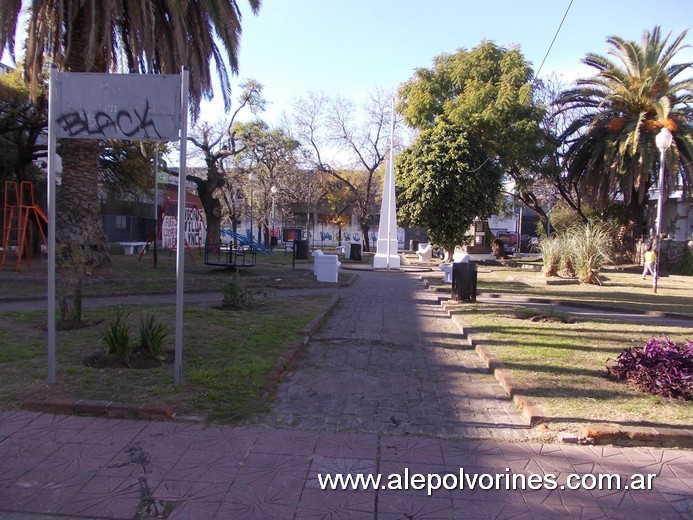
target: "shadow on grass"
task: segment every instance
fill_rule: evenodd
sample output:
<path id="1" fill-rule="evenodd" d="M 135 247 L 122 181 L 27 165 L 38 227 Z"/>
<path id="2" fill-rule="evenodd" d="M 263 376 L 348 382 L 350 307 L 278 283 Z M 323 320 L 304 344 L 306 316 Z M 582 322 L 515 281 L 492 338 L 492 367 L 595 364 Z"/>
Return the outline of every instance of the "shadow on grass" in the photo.
<path id="1" fill-rule="evenodd" d="M 691 425 L 680 425 L 668 423 L 645 421 L 613 420 L 614 419 L 597 419 L 586 417 L 572 417 L 552 416 L 550 419 L 551 422 L 562 423 L 572 423 L 583 424 L 587 421 L 593 424 L 600 424 L 617 425 L 625 427 L 641 427 L 664 428 L 673 430 L 690 431 L 691 429 Z"/>
<path id="2" fill-rule="evenodd" d="M 474 327 L 474 333 L 487 337 L 481 343 L 490 347 L 507 348 L 518 348 L 518 338 L 525 336 L 532 336 L 525 345 L 527 348 L 568 352 L 602 353 L 609 356 L 617 355 L 622 349 L 629 345 L 618 345 L 623 341 L 623 337 L 604 335 L 600 336 L 599 341 L 612 340 L 616 346 L 598 346 L 589 343 L 589 338 L 582 339 L 580 344 L 557 343 L 562 339 L 576 339 L 576 333 L 557 333 L 552 330 L 542 331 L 523 329 L 508 329 L 500 330 L 496 327 Z M 499 339 L 498 335 L 504 335 L 508 339 Z M 650 337 L 643 337 L 643 343 Z M 548 342 L 547 339 L 553 339 L 555 342 Z"/>
<path id="3" fill-rule="evenodd" d="M 600 370 L 583 368 L 568 366 L 560 366 L 544 364 L 530 363 L 509 362 L 505 361 L 502 365 L 506 368 L 525 371 L 536 372 L 542 372 L 548 374 L 560 376 L 581 376 L 606 378 L 605 370 Z M 561 387 L 556 387 L 554 391 L 559 391 Z M 621 395 L 616 393 L 613 395 Z"/>

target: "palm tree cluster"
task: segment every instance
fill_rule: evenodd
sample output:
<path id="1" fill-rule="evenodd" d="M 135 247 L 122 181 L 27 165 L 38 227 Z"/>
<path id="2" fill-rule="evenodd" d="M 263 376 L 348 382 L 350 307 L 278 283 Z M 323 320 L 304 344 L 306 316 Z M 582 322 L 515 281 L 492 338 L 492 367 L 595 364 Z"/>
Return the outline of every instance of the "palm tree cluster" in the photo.
<path id="1" fill-rule="evenodd" d="M 559 139 L 565 146 L 564 163 L 565 183 L 575 187 L 582 201 L 598 213 L 603 213 L 614 200 L 623 200 L 624 210 L 621 220 L 624 227 L 623 235 L 632 239 L 639 235 L 646 195 L 657 179 L 659 156 L 655 143 L 655 135 L 663 128 L 670 130 L 675 138 L 665 161 L 668 168 L 667 185 L 661 188 L 668 190 L 682 186 L 685 192 L 690 192 L 690 182 L 693 177 L 693 79 L 689 76 L 693 63 L 674 63 L 674 58 L 684 46 L 685 31 L 669 42 L 671 35 L 664 36 L 659 27 L 645 32 L 640 43 L 612 36 L 607 39 L 609 46 L 608 57 L 588 53 L 583 62 L 596 70 L 596 75 L 578 81 L 576 87 L 562 93 L 557 102 L 560 111 L 571 113 L 575 117 Z"/>

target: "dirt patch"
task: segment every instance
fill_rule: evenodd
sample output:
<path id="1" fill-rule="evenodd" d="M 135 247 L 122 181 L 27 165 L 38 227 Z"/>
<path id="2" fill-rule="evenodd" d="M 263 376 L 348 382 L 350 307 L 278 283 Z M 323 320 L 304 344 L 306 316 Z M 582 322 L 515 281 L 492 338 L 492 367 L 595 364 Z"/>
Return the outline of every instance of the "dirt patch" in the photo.
<path id="1" fill-rule="evenodd" d="M 529 318 L 527 320 L 534 322 L 555 323 L 559 323 L 572 324 L 576 323 L 576 319 L 571 317 L 554 316 L 546 315 L 536 315 Z"/>
<path id="2" fill-rule="evenodd" d="M 166 364 L 171 364 L 174 362 L 175 354 L 173 350 L 167 350 L 160 360 L 140 350 L 130 355 L 127 364 L 125 361 L 110 355 L 104 351 L 98 352 L 83 358 L 82 363 L 87 367 L 99 369 L 120 369 L 124 368 L 135 369 L 151 369 L 160 367 Z"/>
<path id="3" fill-rule="evenodd" d="M 56 326 L 56 330 L 61 331 L 65 331 L 74 330 L 92 327 L 101 324 L 104 320 L 88 321 L 80 321 L 69 320 L 65 321 L 57 321 Z M 47 326 L 42 329 L 46 330 Z"/>

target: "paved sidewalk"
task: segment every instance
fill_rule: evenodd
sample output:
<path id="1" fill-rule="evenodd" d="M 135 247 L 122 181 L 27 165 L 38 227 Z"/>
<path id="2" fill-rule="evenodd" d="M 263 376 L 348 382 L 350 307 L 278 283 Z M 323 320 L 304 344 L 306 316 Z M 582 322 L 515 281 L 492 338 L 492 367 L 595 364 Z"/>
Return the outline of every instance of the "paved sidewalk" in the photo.
<path id="1" fill-rule="evenodd" d="M 473 349 L 463 342 L 459 328 L 441 308 L 437 294 L 427 289 L 417 276 L 394 272 L 362 272 L 355 286 L 339 291 L 341 301 L 280 386 L 273 415 L 268 418 L 269 424 L 307 429 L 330 429 L 397 434 L 417 434 L 447 437 L 526 440 L 529 432 L 528 425 Z"/>
<path id="2" fill-rule="evenodd" d="M 417 275 L 394 272 L 363 272 L 353 287 L 337 289 L 342 301 L 305 350 L 279 390 L 274 412 L 264 419 L 265 425 L 207 428 L 197 424 L 109 419 L 0 410 L 0 519 L 95 518 L 118 519 L 284 519 L 341 518 L 352 519 L 553 518 L 690 518 L 693 511 L 693 451 L 524 443 L 528 431 L 520 416 L 468 348 L 462 345 L 459 329 L 441 312 L 436 295 L 425 290 Z M 319 478 L 338 473 L 383 475 L 379 486 L 355 490 L 321 490 Z M 592 475 L 611 474 L 612 489 L 598 489 Z M 653 489 L 638 489 L 637 474 L 652 475 Z M 439 490 L 419 489 L 419 473 Z M 567 489 L 569 483 L 595 488 Z"/>
<path id="3" fill-rule="evenodd" d="M 336 518 L 353 519 L 554 518 L 647 518 L 684 519 L 690 513 L 693 475 L 693 453 L 687 451 L 525 444 L 356 433 L 304 431 L 243 427 L 210 428 L 177 423 L 112 420 L 18 412 L 0 412 L 0 510 L 52 515 L 58 518 L 103 518 L 114 519 L 153 518 L 188 519 L 289 519 Z M 337 473 L 383 474 L 382 487 L 396 487 L 396 475 L 431 474 L 430 483 L 442 485 L 428 496 L 426 489 L 397 489 L 321 490 L 319 476 Z M 581 475 L 598 473 L 620 474 L 622 485 L 629 484 L 633 474 L 656 474 L 653 491 L 562 489 L 571 473 Z M 551 485 L 555 474 L 556 490 L 543 489 L 533 480 L 534 490 L 511 489 L 534 474 Z M 463 489 L 443 489 L 442 482 L 451 488 L 462 472 Z M 0 519 L 28 518 L 0 512 Z M 500 489 L 492 489 L 497 474 Z"/>

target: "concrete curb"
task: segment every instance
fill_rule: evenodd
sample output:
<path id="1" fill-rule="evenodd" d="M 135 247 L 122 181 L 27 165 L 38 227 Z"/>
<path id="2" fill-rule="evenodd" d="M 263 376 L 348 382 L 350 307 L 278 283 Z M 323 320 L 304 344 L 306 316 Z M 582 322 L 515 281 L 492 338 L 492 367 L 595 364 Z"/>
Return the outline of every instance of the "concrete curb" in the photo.
<path id="1" fill-rule="evenodd" d="M 169 406 L 141 405 L 120 403 L 107 401 L 95 401 L 79 399 L 52 398 L 41 400 L 27 400 L 21 403 L 21 408 L 32 411 L 58 413 L 68 415 L 81 415 L 98 416 L 112 418 L 123 418 L 156 419 L 163 420 L 173 418 L 175 414 L 173 408 Z"/>
<path id="2" fill-rule="evenodd" d="M 693 430 L 679 430 L 671 428 L 641 427 L 621 427 L 617 428 L 603 425 L 586 424 L 581 426 L 581 433 L 584 438 L 595 444 L 611 444 L 633 446 L 649 446 L 687 448 L 693 448 Z"/>
<path id="3" fill-rule="evenodd" d="M 309 343 L 310 339 L 325 321 L 340 301 L 339 295 L 334 295 L 324 308 L 321 313 L 316 316 L 306 327 L 303 339 L 294 343 L 280 359 L 275 368 L 267 377 L 268 380 L 276 383 L 279 382 L 284 373 L 294 365 L 297 358 L 300 353 Z"/>
<path id="4" fill-rule="evenodd" d="M 531 428 L 543 422 L 547 422 L 549 420 L 542 415 L 537 407 L 532 403 L 531 399 L 520 392 L 510 373 L 496 357 L 492 355 L 488 349 L 474 332 L 450 306 L 446 300 L 441 300 L 441 305 L 443 309 L 447 314 L 458 326 L 462 331 L 465 338 L 469 345 L 474 349 L 489 371 L 512 400 L 516 407 L 520 410 Z"/>

